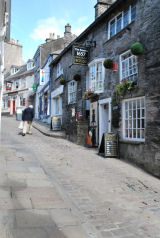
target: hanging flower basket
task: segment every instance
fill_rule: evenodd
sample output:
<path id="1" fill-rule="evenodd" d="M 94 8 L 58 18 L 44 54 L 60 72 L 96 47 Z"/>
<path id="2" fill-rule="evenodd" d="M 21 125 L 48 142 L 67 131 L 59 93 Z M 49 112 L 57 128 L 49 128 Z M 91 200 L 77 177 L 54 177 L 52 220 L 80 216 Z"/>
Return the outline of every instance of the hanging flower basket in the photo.
<path id="1" fill-rule="evenodd" d="M 81 75 L 79 74 L 75 74 L 73 78 L 75 81 L 80 81 L 81 79 Z"/>
<path id="2" fill-rule="evenodd" d="M 61 77 L 60 82 L 61 85 L 65 85 L 66 83 L 66 81 L 62 78 Z"/>
<path id="3" fill-rule="evenodd" d="M 97 95 L 97 94 L 92 91 L 90 90 L 92 89 L 88 89 L 84 94 L 83 99 L 87 100 L 91 98 L 93 98 L 99 95 Z"/>
<path id="4" fill-rule="evenodd" d="M 138 89 L 138 85 L 137 87 L 136 82 L 126 80 L 122 80 L 124 81 L 116 86 L 116 91 L 117 95 L 121 98 L 123 98 L 126 93 L 131 93 L 131 91 L 137 91 Z"/>
<path id="5" fill-rule="evenodd" d="M 137 42 L 131 45 L 131 53 L 134 55 L 141 55 L 143 52 L 144 51 L 143 46 L 141 43 Z"/>
<path id="6" fill-rule="evenodd" d="M 113 69 L 113 61 L 111 59 L 107 59 L 103 61 L 105 62 L 103 64 L 105 68 L 109 69 Z"/>

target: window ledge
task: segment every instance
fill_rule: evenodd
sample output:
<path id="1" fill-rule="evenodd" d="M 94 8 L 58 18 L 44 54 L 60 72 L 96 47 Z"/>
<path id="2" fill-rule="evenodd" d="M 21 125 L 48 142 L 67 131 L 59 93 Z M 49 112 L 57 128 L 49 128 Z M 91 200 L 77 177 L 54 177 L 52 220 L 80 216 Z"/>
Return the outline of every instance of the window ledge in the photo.
<path id="1" fill-rule="evenodd" d="M 136 145 L 145 144 L 145 141 L 136 141 L 126 140 L 120 139 L 119 142 L 125 144 L 131 144 Z"/>
<path id="2" fill-rule="evenodd" d="M 132 23 L 133 25 L 135 21 L 133 21 L 129 24 L 119 32 L 117 33 L 109 39 L 107 39 L 104 43 L 104 45 L 117 37 L 124 33 L 127 29 L 128 28 L 132 25 Z M 131 31 L 131 28 L 130 30 L 128 29 L 128 31 Z"/>

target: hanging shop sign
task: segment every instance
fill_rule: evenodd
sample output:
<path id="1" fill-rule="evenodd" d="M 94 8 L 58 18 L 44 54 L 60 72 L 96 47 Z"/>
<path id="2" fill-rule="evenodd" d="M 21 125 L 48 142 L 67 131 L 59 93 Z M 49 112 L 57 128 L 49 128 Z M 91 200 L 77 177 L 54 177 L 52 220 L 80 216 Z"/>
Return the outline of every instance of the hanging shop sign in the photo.
<path id="1" fill-rule="evenodd" d="M 12 86 L 12 82 L 8 81 L 6 81 L 6 90 L 9 91 L 11 90 Z"/>
<path id="2" fill-rule="evenodd" d="M 83 46 L 73 46 L 72 50 L 73 54 L 72 52 L 73 56 L 73 64 L 78 64 L 87 65 L 88 61 L 88 48 Z"/>
<path id="3" fill-rule="evenodd" d="M 37 90 L 37 84 L 33 84 L 33 91 L 36 92 Z"/>
<path id="4" fill-rule="evenodd" d="M 45 84 L 44 75 L 44 70 L 40 69 L 40 85 L 44 85 Z"/>

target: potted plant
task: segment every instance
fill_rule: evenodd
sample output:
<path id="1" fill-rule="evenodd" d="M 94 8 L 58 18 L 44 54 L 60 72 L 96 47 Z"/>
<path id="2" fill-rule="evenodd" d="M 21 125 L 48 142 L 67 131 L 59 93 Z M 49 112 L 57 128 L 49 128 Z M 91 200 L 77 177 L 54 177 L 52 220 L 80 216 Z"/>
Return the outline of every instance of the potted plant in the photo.
<path id="1" fill-rule="evenodd" d="M 98 95 L 94 93 L 91 89 L 92 88 L 88 88 L 86 92 L 84 93 L 84 97 L 82 97 L 86 100 L 87 100 L 93 97 L 97 96 Z"/>
<path id="2" fill-rule="evenodd" d="M 113 69 L 113 61 L 111 59 L 108 59 L 104 60 L 103 64 L 105 68 L 109 69 Z"/>
<path id="3" fill-rule="evenodd" d="M 81 79 L 81 75 L 79 74 L 75 74 L 73 78 L 75 81 L 80 81 Z"/>
<path id="4" fill-rule="evenodd" d="M 132 44 L 130 48 L 131 48 L 131 53 L 134 55 L 141 55 L 142 54 L 144 49 L 143 50 L 143 45 L 141 43 L 137 42 L 133 44 Z"/>
<path id="5" fill-rule="evenodd" d="M 65 85 L 66 83 L 66 81 L 62 78 L 61 77 L 60 82 L 61 85 Z"/>
<path id="6" fill-rule="evenodd" d="M 125 79 L 121 80 L 121 83 L 116 86 L 116 91 L 117 95 L 121 98 L 124 98 L 122 97 L 126 94 L 124 93 L 128 93 L 132 91 L 137 91 L 138 89 L 138 85 L 137 87 L 136 82 L 133 81 L 129 81 Z"/>

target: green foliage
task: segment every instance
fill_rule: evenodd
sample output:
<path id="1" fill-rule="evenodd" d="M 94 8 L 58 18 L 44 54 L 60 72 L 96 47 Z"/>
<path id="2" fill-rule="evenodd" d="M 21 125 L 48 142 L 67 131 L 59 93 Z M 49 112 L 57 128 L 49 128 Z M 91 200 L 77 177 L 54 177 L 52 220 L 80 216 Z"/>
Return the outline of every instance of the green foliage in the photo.
<path id="1" fill-rule="evenodd" d="M 122 97 L 127 93 L 131 92 L 132 91 L 136 91 L 138 90 L 138 86 L 134 84 L 136 83 L 132 81 L 125 81 L 121 83 L 116 86 L 116 93 L 120 98 L 124 98 Z"/>
<path id="2" fill-rule="evenodd" d="M 137 42 L 131 45 L 131 51 L 133 55 L 141 55 L 143 52 L 143 45 L 141 43 Z"/>
<path id="3" fill-rule="evenodd" d="M 60 82 L 61 85 L 65 85 L 66 83 L 66 81 L 62 78 L 61 77 Z"/>
<path id="4" fill-rule="evenodd" d="M 106 59 L 103 64 L 105 68 L 109 69 L 113 69 L 113 61 L 110 59 Z"/>

